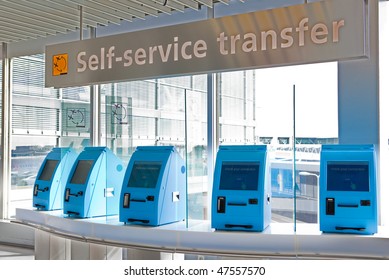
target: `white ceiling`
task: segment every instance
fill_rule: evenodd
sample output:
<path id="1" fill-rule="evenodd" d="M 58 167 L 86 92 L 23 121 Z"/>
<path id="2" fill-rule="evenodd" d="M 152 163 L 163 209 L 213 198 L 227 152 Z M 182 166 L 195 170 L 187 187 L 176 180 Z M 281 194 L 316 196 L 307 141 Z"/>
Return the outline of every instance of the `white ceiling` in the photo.
<path id="1" fill-rule="evenodd" d="M 109 24 L 115 24 L 119 25 L 122 21 L 126 21 L 130 22 L 136 19 L 147 20 L 148 17 L 157 17 L 161 14 L 171 14 L 177 12 L 184 12 L 190 9 L 198 10 L 202 6 L 213 8 L 214 4 L 219 2 L 228 5 L 230 0 L 0 0 L 0 43 L 5 42 L 9 43 L 45 37 L 52 35 L 68 33 L 79 29 L 82 21 L 83 30 L 88 27 L 106 26 Z"/>

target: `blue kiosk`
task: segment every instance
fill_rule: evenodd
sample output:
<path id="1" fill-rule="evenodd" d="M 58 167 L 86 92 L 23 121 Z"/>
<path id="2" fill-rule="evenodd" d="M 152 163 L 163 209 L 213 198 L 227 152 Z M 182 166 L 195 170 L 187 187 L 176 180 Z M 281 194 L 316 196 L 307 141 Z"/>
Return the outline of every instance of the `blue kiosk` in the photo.
<path id="1" fill-rule="evenodd" d="M 35 207 L 39 210 L 51 211 L 52 210 L 58 210 L 63 208 L 63 192 L 71 169 L 78 155 L 72 148 L 61 148 L 53 148 L 52 151 L 47 154 L 39 170 L 34 184 L 33 193 L 33 207 Z"/>
<path id="2" fill-rule="evenodd" d="M 319 216 L 320 230 L 324 232 L 366 234 L 373 234 L 377 232 L 377 200 L 376 177 L 376 158 L 374 145 L 322 145 L 320 164 L 320 189 Z"/>
<path id="3" fill-rule="evenodd" d="M 80 154 L 72 168 L 70 175 L 67 182 L 64 194 L 64 214 L 71 215 L 80 218 L 85 218 L 109 215 L 117 215 L 119 211 L 119 201 L 120 189 L 124 174 L 124 169 L 122 161 L 106 147 L 86 147 Z"/>
<path id="4" fill-rule="evenodd" d="M 270 224 L 271 218 L 271 207 L 270 202 L 271 194 L 271 190 L 269 182 L 270 178 L 270 169 L 268 168 L 267 149 L 265 145 L 246 145 L 244 146 L 220 146 L 217 155 L 215 166 L 212 199 L 212 213 L 211 226 L 217 230 L 233 230 L 256 231 L 263 231 Z"/>
<path id="5" fill-rule="evenodd" d="M 184 161 L 177 151 L 174 146 L 139 146 L 133 154 L 130 160 L 123 182 L 120 203 L 119 222 L 155 226 L 181 221 L 186 218 L 186 169 Z"/>

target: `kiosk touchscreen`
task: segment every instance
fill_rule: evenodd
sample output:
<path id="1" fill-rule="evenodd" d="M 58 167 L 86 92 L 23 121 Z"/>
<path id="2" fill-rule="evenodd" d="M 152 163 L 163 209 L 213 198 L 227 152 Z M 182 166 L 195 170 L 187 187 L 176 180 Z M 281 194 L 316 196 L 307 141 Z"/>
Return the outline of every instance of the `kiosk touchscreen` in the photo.
<path id="1" fill-rule="evenodd" d="M 38 172 L 33 189 L 33 206 L 40 210 L 44 210 L 48 211 L 55 210 L 63 209 L 63 191 L 71 169 L 78 155 L 72 148 L 53 148 L 51 152 L 47 154 Z"/>
<path id="2" fill-rule="evenodd" d="M 173 146 L 141 146 L 136 149 L 132 156 L 123 181 L 120 203 L 119 222 L 156 226 L 184 220 L 186 216 L 186 170 L 184 161 L 177 151 Z"/>
<path id="3" fill-rule="evenodd" d="M 217 155 L 215 167 L 212 198 L 212 215 L 211 226 L 217 230 L 231 230 L 262 231 L 269 225 L 271 218 L 271 207 L 270 202 L 271 190 L 268 181 L 270 177 L 270 169 L 268 168 L 267 149 L 266 145 L 248 145 L 246 146 L 220 146 Z"/>
<path id="4" fill-rule="evenodd" d="M 76 217 L 83 218 L 118 214 L 120 190 L 124 174 L 123 162 L 106 147 L 86 147 L 80 154 L 73 166 L 65 188 L 64 199 L 64 214 L 72 215 Z"/>
<path id="5" fill-rule="evenodd" d="M 377 232 L 377 204 L 376 181 L 375 150 L 373 145 L 322 145 L 320 164 L 320 191 L 319 214 L 320 230 L 324 232 L 350 233 L 363 234 L 373 234 Z"/>

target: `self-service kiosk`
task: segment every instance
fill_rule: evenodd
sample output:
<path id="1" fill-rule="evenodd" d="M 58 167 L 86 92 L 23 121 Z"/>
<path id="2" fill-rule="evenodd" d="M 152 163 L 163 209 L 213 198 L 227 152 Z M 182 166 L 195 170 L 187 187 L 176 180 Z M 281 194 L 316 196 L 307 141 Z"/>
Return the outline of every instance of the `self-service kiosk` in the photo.
<path id="1" fill-rule="evenodd" d="M 377 232 L 377 202 L 376 179 L 376 167 L 375 150 L 374 145 L 323 145 L 321 150 L 320 169 L 320 191 L 319 214 L 320 230 L 324 232 L 350 233 L 363 234 L 373 234 Z"/>
<path id="2" fill-rule="evenodd" d="M 125 170 L 122 162 L 111 150 L 106 147 L 86 147 L 80 154 L 73 166 L 65 188 L 64 197 L 64 214 L 66 214 L 81 218 L 111 215 L 117 215 L 119 211 L 119 203 L 120 190 Z"/>
<path id="3" fill-rule="evenodd" d="M 120 222 L 153 226 L 157 226 L 184 220 L 186 216 L 186 169 L 184 161 L 177 151 L 174 146 L 139 146 L 131 157 L 123 182 L 121 194 L 119 218 Z"/>
<path id="4" fill-rule="evenodd" d="M 220 146 L 217 155 L 215 166 L 212 199 L 212 213 L 211 226 L 217 230 L 230 230 L 263 231 L 270 224 L 271 216 L 271 207 L 270 203 L 271 191 L 269 182 L 270 176 L 267 157 L 267 147 L 264 145 L 247 145 L 243 146 Z"/>
<path id="5" fill-rule="evenodd" d="M 47 154 L 37 174 L 33 190 L 33 206 L 40 210 L 50 211 L 53 210 L 58 210 L 63 208 L 63 191 L 71 169 L 78 155 L 72 148 L 61 148 L 53 148 L 52 151 Z"/>

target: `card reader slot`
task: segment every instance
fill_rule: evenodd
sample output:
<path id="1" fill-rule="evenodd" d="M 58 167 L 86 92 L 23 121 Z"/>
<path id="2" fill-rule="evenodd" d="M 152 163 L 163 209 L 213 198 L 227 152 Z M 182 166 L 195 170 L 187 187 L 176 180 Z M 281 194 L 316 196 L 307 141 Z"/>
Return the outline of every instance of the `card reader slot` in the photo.
<path id="1" fill-rule="evenodd" d="M 227 204 L 227 205 L 232 206 L 247 206 L 247 203 L 240 203 L 230 202 L 228 203 Z"/>
<path id="2" fill-rule="evenodd" d="M 128 222 L 140 222 L 146 224 L 150 222 L 150 220 L 139 219 L 129 218 L 128 217 Z"/>
<path id="3" fill-rule="evenodd" d="M 226 204 L 226 198 L 223 196 L 219 196 L 217 200 L 217 213 L 225 213 L 226 207 L 225 208 Z"/>
<path id="4" fill-rule="evenodd" d="M 358 208 L 358 204 L 338 204 L 337 206 L 339 207 L 346 208 Z"/>
<path id="5" fill-rule="evenodd" d="M 134 202 L 140 202 L 144 203 L 148 200 L 144 199 L 132 199 L 129 201 Z"/>
<path id="6" fill-rule="evenodd" d="M 50 188 L 46 187 L 42 189 L 40 189 L 38 184 L 37 183 L 34 187 L 34 196 L 37 196 L 39 192 L 45 192 L 49 190 L 49 189 Z"/>
<path id="7" fill-rule="evenodd" d="M 130 195 L 131 194 L 128 193 L 124 194 L 123 203 L 123 208 L 129 208 L 130 206 Z"/>
<path id="8" fill-rule="evenodd" d="M 360 231 L 364 231 L 367 229 L 364 227 L 348 227 L 336 226 L 335 229 L 338 230 L 351 230 Z"/>
<path id="9" fill-rule="evenodd" d="M 225 224 L 225 228 L 231 229 L 234 228 L 242 228 L 247 229 L 251 229 L 254 227 L 251 225 L 247 225 L 231 224 Z"/>
<path id="10" fill-rule="evenodd" d="M 75 194 L 70 192 L 70 188 L 67 188 L 65 194 L 65 201 L 68 202 L 70 197 L 72 196 L 75 197 L 81 196 L 83 195 L 83 191 L 80 191 L 76 193 Z"/>

